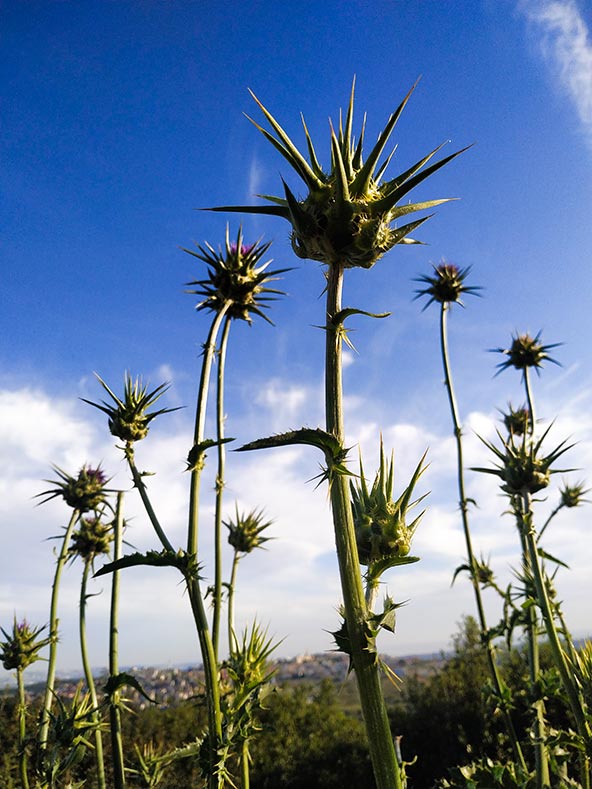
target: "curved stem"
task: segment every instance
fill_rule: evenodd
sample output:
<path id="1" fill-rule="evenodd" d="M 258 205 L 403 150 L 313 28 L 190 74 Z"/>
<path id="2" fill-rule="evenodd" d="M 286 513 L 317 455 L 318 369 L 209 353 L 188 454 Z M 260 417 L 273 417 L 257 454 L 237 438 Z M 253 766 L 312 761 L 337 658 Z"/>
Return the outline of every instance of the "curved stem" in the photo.
<path id="1" fill-rule="evenodd" d="M 120 708 L 119 704 L 120 690 L 114 690 L 110 699 L 110 727 L 113 769 L 114 789 L 125 789 L 125 776 Z M 118 655 L 118 616 L 119 604 L 120 570 L 115 570 L 112 574 L 112 581 L 110 619 L 109 659 L 109 674 L 112 679 L 119 674 Z M 114 525 L 113 560 L 118 561 L 122 554 L 123 510 L 123 492 L 120 491 L 117 496 L 116 514 Z"/>
<path id="2" fill-rule="evenodd" d="M 174 552 L 174 549 L 163 530 L 158 519 L 148 496 L 146 486 L 140 473 L 135 463 L 135 454 L 132 442 L 128 442 L 124 451 L 132 476 L 134 484 L 139 493 L 145 508 L 146 512 L 161 543 L 167 551 Z"/>
<path id="3" fill-rule="evenodd" d="M 100 718 L 95 685 L 89 660 L 86 636 L 86 616 L 87 586 L 88 577 L 92 562 L 87 558 L 84 563 L 80 595 L 79 631 L 82 665 L 87 686 L 89 691 L 92 707 L 92 719 L 96 727 L 94 731 L 95 749 L 95 756 L 97 768 L 97 780 L 99 789 L 105 789 L 106 785 L 104 764 L 102 735 L 100 727 Z"/>
<path id="4" fill-rule="evenodd" d="M 217 416 L 218 463 L 216 481 L 215 528 L 215 553 L 214 586 L 212 635 L 215 653 L 218 657 L 219 636 L 222 601 L 222 510 L 225 473 L 225 461 L 226 453 L 225 446 L 222 441 L 224 437 L 224 392 L 225 364 L 231 318 L 227 315 L 224 325 L 218 355 L 217 394 L 216 410 Z"/>
<path id="5" fill-rule="evenodd" d="M 505 686 L 501 678 L 497 664 L 495 648 L 489 636 L 482 596 L 477 573 L 477 565 L 473 550 L 468 515 L 468 503 L 465 490 L 462 431 L 459 417 L 449 359 L 447 331 L 447 314 L 449 310 L 449 304 L 443 301 L 440 316 L 440 347 L 445 379 L 445 384 L 453 426 L 456 445 L 457 463 L 457 483 L 462 524 L 466 547 L 471 579 L 482 637 L 485 647 L 489 671 L 492 679 L 516 760 L 523 769 L 527 771 L 526 763 L 511 716 L 504 701 L 505 695 Z"/>
<path id="6" fill-rule="evenodd" d="M 216 315 L 211 325 L 204 347 L 201 371 L 197 398 L 193 445 L 193 449 L 197 449 L 204 439 L 206 411 L 210 376 L 217 335 L 221 324 L 232 302 L 226 302 Z M 191 472 L 189 515 L 187 546 L 187 553 L 194 556 L 197 552 L 198 535 L 199 499 L 200 484 L 203 465 L 203 459 L 201 456 L 195 459 Z"/>
<path id="7" fill-rule="evenodd" d="M 230 653 L 238 646 L 236 636 L 234 624 L 234 596 L 237 570 L 240 557 L 239 552 L 235 550 L 233 558 L 231 573 L 228 591 L 228 639 Z"/>
<path id="8" fill-rule="evenodd" d="M 26 698 L 23 673 L 24 669 L 18 666 L 17 671 L 18 701 L 18 742 L 19 764 L 19 769 L 22 789 L 29 789 L 29 784 L 27 770 L 27 755 L 25 746 L 26 736 Z"/>
<path id="9" fill-rule="evenodd" d="M 531 435 L 534 433 L 535 425 L 535 415 L 534 402 L 532 394 L 529 371 L 528 367 L 523 368 L 523 380 L 529 413 L 530 415 L 530 427 L 529 431 Z"/>
<path id="10" fill-rule="evenodd" d="M 351 659 L 355 670 L 377 789 L 402 789 L 403 784 L 381 688 L 378 661 L 367 649 L 367 609 L 361 575 L 347 478 L 342 474 L 334 474 L 330 480 L 330 495 L 347 630 L 351 649 Z M 343 395 L 342 382 L 342 328 L 332 320 L 340 310 L 344 268 L 341 264 L 335 263 L 329 266 L 327 277 L 326 338 L 326 377 L 325 384 L 326 428 L 344 447 Z"/>
<path id="11" fill-rule="evenodd" d="M 54 693 L 58 638 L 58 628 L 59 620 L 57 615 L 60 580 L 63 567 L 68 557 L 68 551 L 71 535 L 75 525 L 80 516 L 79 510 L 73 510 L 70 520 L 66 529 L 56 567 L 52 588 L 50 611 L 49 634 L 51 639 L 49 653 L 47 674 L 43 705 L 40 717 L 40 725 L 38 738 L 41 753 L 46 750 L 49 726 L 49 713 L 52 706 Z"/>
<path id="12" fill-rule="evenodd" d="M 537 540 L 540 540 L 544 532 L 555 517 L 565 505 L 561 503 L 555 507 L 548 517 L 543 526 L 539 531 L 538 535 Z"/>

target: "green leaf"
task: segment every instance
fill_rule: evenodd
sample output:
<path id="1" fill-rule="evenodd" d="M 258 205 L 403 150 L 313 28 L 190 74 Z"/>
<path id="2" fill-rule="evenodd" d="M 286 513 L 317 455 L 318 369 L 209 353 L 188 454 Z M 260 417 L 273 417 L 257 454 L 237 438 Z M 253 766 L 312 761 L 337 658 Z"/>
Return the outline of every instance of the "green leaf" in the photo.
<path id="1" fill-rule="evenodd" d="M 131 687 L 138 691 L 141 695 L 151 703 L 156 705 L 157 701 L 149 696 L 144 690 L 141 684 L 133 675 L 123 672 L 116 675 L 110 676 L 107 682 L 104 686 L 104 692 L 110 697 L 118 690 L 125 686 Z"/>
<path id="2" fill-rule="evenodd" d="M 102 566 L 93 576 L 98 577 L 126 568 L 140 566 L 175 567 L 185 575 L 189 574 L 194 575 L 198 572 L 198 566 L 195 561 L 195 557 L 188 554 L 182 550 L 175 552 L 164 549 L 160 552 L 153 550 L 149 551 L 144 554 L 138 552 L 124 556 L 117 560 Z"/>

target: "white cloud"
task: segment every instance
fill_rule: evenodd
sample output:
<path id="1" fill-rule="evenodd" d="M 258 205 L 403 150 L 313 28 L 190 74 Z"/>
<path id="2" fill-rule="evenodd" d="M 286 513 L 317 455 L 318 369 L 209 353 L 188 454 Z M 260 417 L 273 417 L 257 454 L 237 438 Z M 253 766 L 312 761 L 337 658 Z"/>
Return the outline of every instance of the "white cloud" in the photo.
<path id="1" fill-rule="evenodd" d="M 521 0 L 518 5 L 519 10 L 526 16 L 537 39 L 542 53 L 573 103 L 584 131 L 592 145 L 592 37 L 586 21 L 575 0 Z"/>

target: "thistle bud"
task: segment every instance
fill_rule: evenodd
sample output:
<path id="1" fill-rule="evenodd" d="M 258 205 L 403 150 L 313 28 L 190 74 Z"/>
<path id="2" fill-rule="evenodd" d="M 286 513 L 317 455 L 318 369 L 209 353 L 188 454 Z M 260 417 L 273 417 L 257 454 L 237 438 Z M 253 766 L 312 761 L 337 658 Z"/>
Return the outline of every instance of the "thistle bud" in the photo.
<path id="1" fill-rule="evenodd" d="M 530 432 L 531 426 L 530 411 L 524 406 L 514 410 L 510 404 L 508 412 L 502 414 L 504 424 L 508 433 L 515 436 L 521 436 Z"/>
<path id="2" fill-rule="evenodd" d="M 112 525 L 104 523 L 98 516 L 91 518 L 82 518 L 78 529 L 73 533 L 69 553 L 73 558 L 79 556 L 85 561 L 92 561 L 97 555 L 109 553 L 111 543 L 113 540 L 113 532 Z"/>
<path id="3" fill-rule="evenodd" d="M 8 633 L 0 627 L 0 630 L 6 641 L 0 643 L 0 660 L 5 670 L 25 669 L 34 662 L 40 659 L 39 654 L 40 650 L 51 643 L 51 638 L 40 639 L 39 635 L 46 627 L 32 628 L 26 620 L 19 622 L 14 618 L 12 633 Z"/>
<path id="4" fill-rule="evenodd" d="M 532 367 L 539 371 L 544 361 L 548 361 L 555 364 L 560 365 L 555 359 L 551 358 L 548 352 L 562 343 L 557 343 L 545 345 L 540 342 L 541 331 L 533 338 L 529 333 L 513 336 L 510 348 L 506 349 L 500 348 L 492 349 L 493 352 L 498 352 L 508 356 L 506 360 L 498 364 L 499 371 L 512 367 L 518 370 L 525 370 Z"/>
<path id="5" fill-rule="evenodd" d="M 271 538 L 262 537 L 262 532 L 270 526 L 272 521 L 265 522 L 261 511 L 253 511 L 247 514 L 239 514 L 238 507 L 236 507 L 236 513 L 234 521 L 223 522 L 229 531 L 228 538 L 229 544 L 233 547 L 236 553 L 240 553 L 247 554 L 260 547 Z"/>
<path id="6" fill-rule="evenodd" d="M 68 506 L 82 513 L 98 509 L 105 503 L 107 491 L 106 486 L 108 480 L 100 467 L 94 468 L 84 465 L 76 477 L 72 477 L 58 467 L 54 467 L 60 479 L 53 488 L 38 494 L 39 497 L 45 497 L 42 503 L 56 497 L 62 497 Z"/>
<path id="7" fill-rule="evenodd" d="M 443 260 L 439 265 L 433 265 L 434 276 L 423 275 L 415 280 L 428 286 L 416 291 L 416 298 L 423 296 L 430 296 L 429 300 L 423 309 L 426 309 L 433 301 L 442 304 L 457 303 L 464 307 L 461 297 L 463 293 L 478 295 L 477 291 L 481 289 L 477 286 L 466 286 L 465 280 L 471 269 L 467 267 L 462 269 L 455 265 Z"/>

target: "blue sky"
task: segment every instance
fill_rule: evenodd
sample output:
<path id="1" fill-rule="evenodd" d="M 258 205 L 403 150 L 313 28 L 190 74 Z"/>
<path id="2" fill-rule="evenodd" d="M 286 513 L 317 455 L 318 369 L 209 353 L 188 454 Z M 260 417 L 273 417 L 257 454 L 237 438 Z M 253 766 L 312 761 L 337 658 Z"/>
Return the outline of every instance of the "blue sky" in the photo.
<path id="1" fill-rule="evenodd" d="M 421 312 L 412 281 L 443 257 L 472 269 L 471 279 L 484 293 L 451 316 L 451 343 L 470 462 L 488 462 L 474 432 L 493 436 L 497 409 L 520 399 L 519 378 L 508 372 L 493 379 L 496 358 L 486 349 L 508 345 L 513 331 L 543 331 L 543 341 L 565 343 L 556 353 L 563 367 L 549 366 L 535 384 L 540 416 L 557 419 L 551 436 L 579 440 L 567 464 L 579 467 L 576 477 L 592 479 L 592 387 L 590 338 L 592 231 L 592 11 L 584 0 L 488 1 L 457 5 L 440 1 L 250 3 L 142 2 L 85 2 L 9 3 L 1 12 L 3 222 L 0 372 L 0 529 L 0 621 L 10 623 L 14 611 L 38 624 L 46 621 L 53 560 L 47 537 L 58 534 L 68 515 L 57 503 L 36 509 L 32 500 L 55 463 L 74 474 L 83 462 L 101 462 L 123 488 L 129 479 L 100 417 L 78 399 L 100 397 L 93 370 L 117 387 L 125 370 L 172 384 L 166 404 L 189 406 L 161 420 L 138 451 L 140 465 L 153 471 L 155 501 L 178 544 L 183 542 L 187 480 L 181 472 L 190 437 L 198 358 L 207 323 L 183 285 L 201 274 L 195 260 L 178 249 L 196 242 L 222 243 L 227 220 L 234 234 L 239 218 L 194 211 L 205 206 L 256 201 L 255 193 L 279 193 L 282 174 L 296 191 L 302 188 L 244 114 L 262 120 L 246 89 L 251 88 L 301 145 L 300 111 L 325 163 L 328 158 L 328 117 L 337 118 L 356 74 L 356 129 L 367 111 L 367 141 L 373 140 L 418 75 L 422 78 L 392 137 L 399 147 L 389 171 L 394 176 L 446 139 L 449 151 L 474 143 L 474 147 L 415 191 L 417 199 L 457 197 L 416 233 L 426 246 L 395 248 L 370 271 L 353 271 L 346 285 L 346 301 L 364 310 L 393 312 L 388 322 L 355 321 L 357 355 L 350 355 L 345 373 L 348 437 L 361 443 L 371 469 L 381 429 L 395 455 L 401 485 L 428 446 L 432 465 L 424 480 L 431 502 L 414 547 L 422 561 L 387 578 L 394 598 L 410 602 L 400 612 L 397 636 L 380 645 L 391 654 L 445 648 L 461 616 L 474 610 L 467 584 L 449 582 L 464 553 L 454 494 L 453 452 L 437 347 L 437 309 Z M 283 641 L 281 655 L 329 648 L 339 597 L 326 493 L 305 482 L 317 473 L 318 459 L 307 450 L 283 451 L 229 459 L 227 509 L 261 507 L 275 523 L 269 550 L 243 561 L 238 619 L 260 618 Z M 245 238 L 272 240 L 271 254 L 277 267 L 293 266 L 281 285 L 290 294 L 273 306 L 274 327 L 258 322 L 234 327 L 228 363 L 228 432 L 240 441 L 322 419 L 322 299 L 323 274 L 318 264 L 293 257 L 283 220 L 245 216 Z M 122 659 L 127 663 L 199 661 L 185 600 L 175 575 L 137 572 L 126 575 Z M 589 564 L 588 512 L 582 508 L 563 518 L 547 543 L 572 565 L 559 579 L 573 630 L 588 634 Z M 492 478 L 472 476 L 469 485 L 480 506 L 474 520 L 477 546 L 506 580 L 517 554 L 513 530 Z M 69 567 L 62 597 L 62 667 L 77 665 L 75 629 L 79 567 Z M 91 608 L 93 663 L 104 663 L 108 588 L 99 583 Z M 140 508 L 129 494 L 130 541 L 142 549 L 156 544 Z M 207 563 L 210 543 L 206 532 L 202 551 Z M 540 513 L 554 504 L 553 491 Z M 205 495 L 204 520 L 212 503 Z"/>

